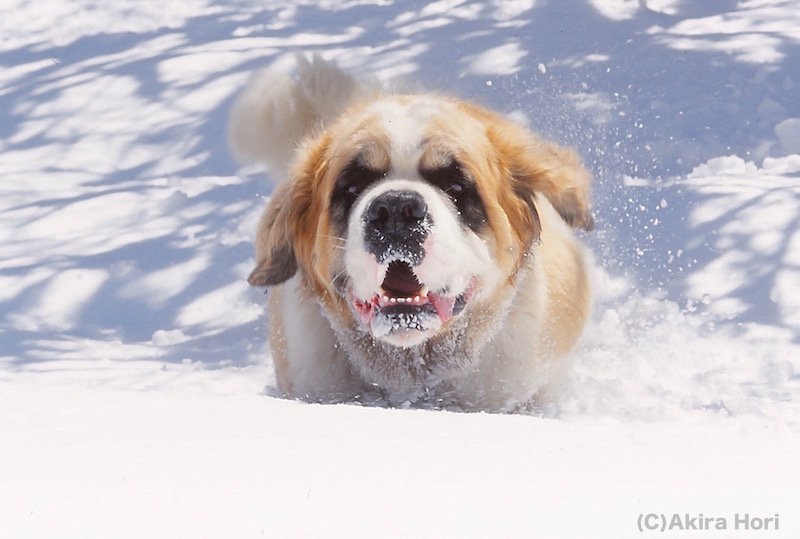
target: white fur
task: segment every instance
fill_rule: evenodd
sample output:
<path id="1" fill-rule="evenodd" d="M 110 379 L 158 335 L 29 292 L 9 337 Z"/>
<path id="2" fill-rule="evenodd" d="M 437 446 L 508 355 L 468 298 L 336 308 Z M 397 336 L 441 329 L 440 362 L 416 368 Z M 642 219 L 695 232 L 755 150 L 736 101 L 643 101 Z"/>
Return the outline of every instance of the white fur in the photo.
<path id="1" fill-rule="evenodd" d="M 408 104 L 402 105 L 393 101 L 383 100 L 377 102 L 367 109 L 367 113 L 376 113 L 382 122 L 384 131 L 392 136 L 390 147 L 392 168 L 397 177 L 413 178 L 417 176 L 417 164 L 421 155 L 420 142 L 424 137 L 431 118 L 435 115 L 438 109 L 443 106 L 441 100 L 426 100 L 423 95 Z"/>
<path id="2" fill-rule="evenodd" d="M 543 323 L 548 309 L 548 281 L 546 272 L 537 253 L 539 246 L 533 245 L 527 259 L 528 269 L 522 272 L 516 286 L 517 295 L 513 299 L 502 328 L 483 349 L 479 363 L 480 367 L 462 379 L 456 391 L 462 401 L 467 400 L 474 408 L 496 410 L 513 410 L 521 403 L 526 403 L 536 394 L 551 384 L 559 382 L 567 363 L 563 358 L 557 358 L 542 340 Z M 550 231 L 572 245 L 577 245 L 574 235 L 545 198 L 541 197 L 536 205 L 540 218 Z"/>
<path id="3" fill-rule="evenodd" d="M 336 337 L 328 321 L 321 313 L 318 303 L 300 291 L 300 277 L 296 276 L 279 286 L 281 297 L 280 305 L 281 313 L 285 321 L 283 329 L 287 355 L 290 359 L 290 374 L 294 385 L 293 390 L 297 395 L 316 400 L 333 400 L 349 397 L 357 393 L 362 384 L 352 373 L 341 350 L 336 345 Z"/>

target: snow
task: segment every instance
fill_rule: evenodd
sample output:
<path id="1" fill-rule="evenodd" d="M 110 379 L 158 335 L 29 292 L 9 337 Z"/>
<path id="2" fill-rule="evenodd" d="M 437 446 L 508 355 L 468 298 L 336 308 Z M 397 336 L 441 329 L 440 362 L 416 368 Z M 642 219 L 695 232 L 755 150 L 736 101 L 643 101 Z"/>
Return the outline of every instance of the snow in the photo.
<path id="1" fill-rule="evenodd" d="M 169 3 L 11 0 L 5 3 L 0 28 L 0 493 L 0 529 L 8 536 L 465 536 L 635 537 L 640 513 L 689 514 L 728 518 L 730 537 L 736 512 L 781 519 L 769 536 L 797 537 L 800 483 L 800 188 L 800 1 L 774 0 L 704 3 L 669 0 L 495 1 L 452 0 L 415 4 L 387 0 L 265 1 L 185 1 Z M 355 71 L 450 92 L 488 104 L 579 151 L 595 174 L 596 232 L 584 236 L 594 255 L 595 310 L 563 388 L 531 415 L 504 416 L 354 405 L 313 405 L 276 399 L 265 332 L 264 295 L 244 282 L 253 265 L 252 240 L 263 203 L 277 179 L 235 164 L 225 145 L 226 120 L 233 97 L 255 70 L 266 65 L 288 67 L 296 50 L 318 51 Z"/>
<path id="2" fill-rule="evenodd" d="M 635 429 L 615 430 L 602 421 L 566 422 L 515 416 L 481 416 L 338 406 L 333 421 L 329 407 L 266 399 L 254 395 L 214 396 L 158 391 L 145 392 L 73 391 L 53 387 L 43 408 L 41 395 L 22 385 L 0 395 L 3 428 L 17 431 L 16 439 L 0 438 L 0 451 L 17 466 L 0 468 L 3 489 L 0 493 L 4 530 L 13 535 L 106 536 L 110 535 L 202 537 L 268 535 L 277 530 L 289 536 L 409 535 L 474 537 L 547 535 L 554 530 L 565 537 L 592 536 L 599 530 L 633 530 L 639 512 L 697 507 L 707 514 L 740 504 L 754 514 L 782 511 L 786 527 L 797 477 L 786 474 L 798 449 L 797 439 L 779 428 L 729 423 L 712 428 L 720 447 L 709 453 L 705 422 L 687 425 L 642 423 Z M 732 477 L 729 465 L 754 461 L 762 462 L 757 469 L 744 465 Z M 720 500 L 718 490 L 729 492 Z M 757 490 L 758 500 L 747 494 Z"/>
<path id="3" fill-rule="evenodd" d="M 467 72 L 474 74 L 494 75 L 492 74 L 508 75 L 516 73 L 520 70 L 520 63 L 527 53 L 523 51 L 518 43 L 511 42 L 500 46 L 486 50 L 475 56 L 465 58 L 463 62 L 467 64 Z"/>

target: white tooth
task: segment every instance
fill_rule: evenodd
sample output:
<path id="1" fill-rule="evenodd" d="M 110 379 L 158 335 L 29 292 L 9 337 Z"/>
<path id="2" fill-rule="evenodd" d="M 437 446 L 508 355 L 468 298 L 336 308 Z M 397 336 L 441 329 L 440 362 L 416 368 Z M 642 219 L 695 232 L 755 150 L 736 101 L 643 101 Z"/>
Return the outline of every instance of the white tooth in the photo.
<path id="1" fill-rule="evenodd" d="M 389 301 L 389 297 L 387 295 L 383 295 L 382 299 L 384 302 L 388 302 Z"/>
<path id="2" fill-rule="evenodd" d="M 414 298 L 414 302 L 420 302 L 420 296 L 415 296 Z"/>
<path id="3" fill-rule="evenodd" d="M 398 299 L 393 297 L 390 299 L 391 303 L 396 303 L 397 300 Z"/>

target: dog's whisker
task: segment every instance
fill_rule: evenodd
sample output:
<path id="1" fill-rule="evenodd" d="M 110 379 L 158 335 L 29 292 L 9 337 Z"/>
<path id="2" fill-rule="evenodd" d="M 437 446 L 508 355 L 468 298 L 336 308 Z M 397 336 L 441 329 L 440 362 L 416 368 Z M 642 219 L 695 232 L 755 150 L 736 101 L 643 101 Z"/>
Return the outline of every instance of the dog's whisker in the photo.
<path id="1" fill-rule="evenodd" d="M 337 241 L 342 243 L 346 243 L 346 238 L 341 237 L 333 235 L 328 235 L 322 234 L 318 236 L 321 237 Z"/>
<path id="2" fill-rule="evenodd" d="M 332 246 L 334 248 L 342 251 L 346 250 L 346 239 L 338 236 L 332 235 L 327 235 L 323 234 L 318 236 L 319 237 L 326 238 L 334 242 Z"/>

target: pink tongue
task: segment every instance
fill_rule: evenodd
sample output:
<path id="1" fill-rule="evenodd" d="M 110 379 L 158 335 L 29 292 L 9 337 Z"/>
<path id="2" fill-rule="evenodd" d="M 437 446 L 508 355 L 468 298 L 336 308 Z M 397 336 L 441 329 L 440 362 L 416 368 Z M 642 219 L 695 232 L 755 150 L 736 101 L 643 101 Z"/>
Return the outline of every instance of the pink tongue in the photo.
<path id="1" fill-rule="evenodd" d="M 441 296 L 432 292 L 428 294 L 429 301 L 434 307 L 438 315 L 442 322 L 446 322 L 452 318 L 455 301 L 455 297 Z"/>

